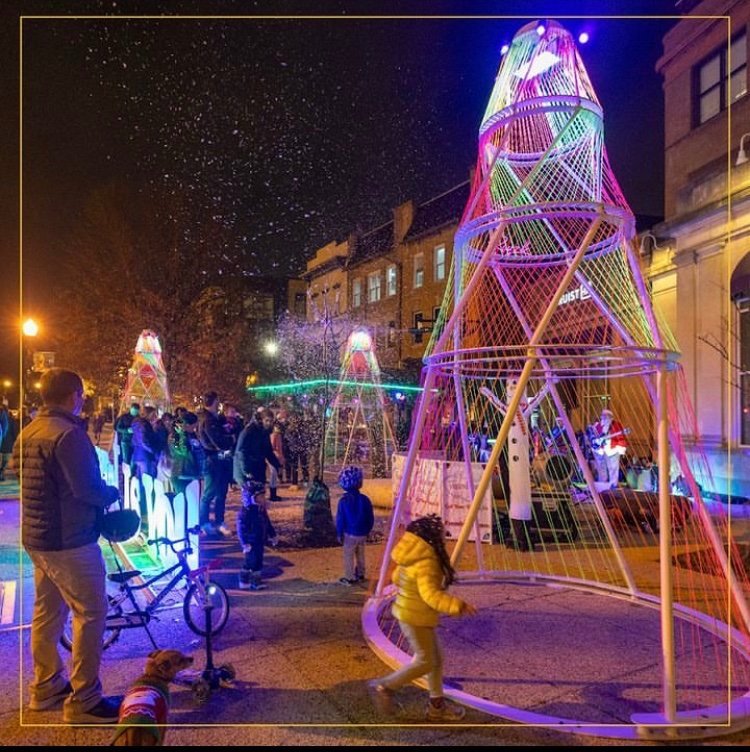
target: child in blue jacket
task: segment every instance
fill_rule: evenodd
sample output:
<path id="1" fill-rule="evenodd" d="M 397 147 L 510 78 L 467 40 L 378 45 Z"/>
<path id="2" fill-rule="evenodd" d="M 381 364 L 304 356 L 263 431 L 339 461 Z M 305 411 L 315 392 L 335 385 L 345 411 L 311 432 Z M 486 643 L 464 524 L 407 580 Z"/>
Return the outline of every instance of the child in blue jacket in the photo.
<path id="1" fill-rule="evenodd" d="M 350 585 L 365 580 L 365 542 L 374 524 L 374 516 L 371 500 L 359 491 L 363 482 L 363 474 L 361 468 L 354 466 L 348 466 L 341 471 L 338 481 L 345 493 L 340 500 L 337 511 L 336 524 L 338 540 L 344 544 L 344 575 L 340 580 L 341 584 Z"/>
<path id="2" fill-rule="evenodd" d="M 250 479 L 245 481 L 242 487 L 242 507 L 237 518 L 237 529 L 239 541 L 244 555 L 244 564 L 239 576 L 239 589 L 257 591 L 266 589 L 266 585 L 262 583 L 261 577 L 263 565 L 264 547 L 267 534 L 265 507 L 265 483 Z"/>

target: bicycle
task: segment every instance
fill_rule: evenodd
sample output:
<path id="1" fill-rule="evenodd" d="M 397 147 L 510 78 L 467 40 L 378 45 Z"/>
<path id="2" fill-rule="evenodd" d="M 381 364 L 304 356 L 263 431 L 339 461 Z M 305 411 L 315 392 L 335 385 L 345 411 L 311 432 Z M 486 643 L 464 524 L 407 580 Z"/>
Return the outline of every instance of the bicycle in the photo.
<path id="1" fill-rule="evenodd" d="M 198 526 L 188 530 L 185 538 L 177 540 L 162 537 L 147 541 L 148 545 L 159 544 L 168 545 L 179 559 L 177 563 L 137 585 L 130 584 L 130 580 L 141 575 L 141 570 L 124 571 L 116 557 L 118 571 L 107 575 L 107 579 L 120 585 L 116 595 L 108 595 L 109 602 L 102 647 L 106 649 L 116 642 L 122 630 L 143 627 L 146 631 L 155 649 L 159 649 L 147 626 L 167 595 L 183 580 L 187 586 L 183 607 L 185 622 L 194 633 L 204 637 L 208 634 L 205 627 L 206 607 L 209 602 L 213 616 L 210 621 L 211 635 L 216 635 L 223 629 L 228 619 L 230 606 L 226 591 L 220 584 L 209 581 L 209 567 L 190 568 L 187 558 L 193 551 L 190 541 L 190 534 L 197 535 L 200 530 Z M 143 590 L 173 573 L 173 577 L 151 602 L 144 608 L 140 608 L 135 597 L 136 592 Z M 60 640 L 64 648 L 72 651 L 72 633 L 70 617 Z M 127 600 L 133 607 L 132 611 L 123 608 Z M 179 551 L 176 546 L 185 543 Z"/>

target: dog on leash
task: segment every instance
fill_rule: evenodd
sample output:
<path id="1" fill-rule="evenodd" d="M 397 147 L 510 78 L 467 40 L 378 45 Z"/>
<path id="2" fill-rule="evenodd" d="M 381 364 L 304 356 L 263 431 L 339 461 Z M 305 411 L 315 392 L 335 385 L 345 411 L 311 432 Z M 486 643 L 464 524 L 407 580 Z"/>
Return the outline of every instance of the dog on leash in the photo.
<path id="1" fill-rule="evenodd" d="M 144 673 L 128 690 L 121 705 L 116 734 L 111 746 L 163 746 L 168 716 L 170 694 L 169 685 L 178 672 L 193 664 L 193 658 L 178 651 L 179 650 L 156 650 L 149 654 Z"/>

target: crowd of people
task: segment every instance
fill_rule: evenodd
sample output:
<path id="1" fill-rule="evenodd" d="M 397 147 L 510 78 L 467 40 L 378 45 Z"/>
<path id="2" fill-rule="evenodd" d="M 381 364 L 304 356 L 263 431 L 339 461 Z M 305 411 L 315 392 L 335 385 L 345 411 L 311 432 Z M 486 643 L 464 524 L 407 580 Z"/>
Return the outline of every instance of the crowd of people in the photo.
<path id="1" fill-rule="evenodd" d="M 192 480 L 202 479 L 204 484 L 200 504 L 200 525 L 204 535 L 221 537 L 231 535 L 223 520 L 227 492 L 231 483 L 237 483 L 237 462 L 247 463 L 247 467 L 239 469 L 266 484 L 266 468 L 271 469 L 268 481 L 269 501 L 281 500 L 277 490 L 282 482 L 307 485 L 310 479 L 310 460 L 315 461 L 315 426 L 312 419 L 297 411 L 279 410 L 277 414 L 267 408 L 261 408 L 246 422 L 236 405 L 220 402 L 218 393 L 210 391 L 203 395 L 201 408 L 194 412 L 182 406 L 158 416 L 156 408 L 133 403 L 115 422 L 120 461 L 129 466 L 136 476 L 147 474 L 160 479 L 168 492 L 181 493 Z"/>
<path id="2" fill-rule="evenodd" d="M 149 475 L 162 481 L 167 494 L 183 493 L 193 480 L 202 480 L 202 490 L 199 502 L 199 521 L 201 536 L 208 540 L 225 538 L 233 535 L 225 520 L 226 499 L 230 486 L 234 483 L 241 491 L 242 504 L 237 523 L 237 535 L 245 557 L 243 568 L 239 575 L 239 589 L 265 590 L 261 579 L 264 546 L 277 546 L 278 539 L 265 501 L 280 501 L 279 486 L 285 481 L 295 486 L 309 486 L 311 453 L 314 465 L 317 452 L 314 435 L 317 425 L 301 411 L 259 407 L 246 422 L 236 405 L 221 401 L 215 390 L 203 394 L 200 407 L 195 413 L 182 406 L 158 416 L 155 408 L 134 403 L 114 422 L 120 459 L 136 477 Z M 308 493 L 311 498 L 308 507 L 321 511 L 321 489 L 328 490 L 317 476 Z M 330 500 L 328 496 L 327 515 L 330 519 Z"/>

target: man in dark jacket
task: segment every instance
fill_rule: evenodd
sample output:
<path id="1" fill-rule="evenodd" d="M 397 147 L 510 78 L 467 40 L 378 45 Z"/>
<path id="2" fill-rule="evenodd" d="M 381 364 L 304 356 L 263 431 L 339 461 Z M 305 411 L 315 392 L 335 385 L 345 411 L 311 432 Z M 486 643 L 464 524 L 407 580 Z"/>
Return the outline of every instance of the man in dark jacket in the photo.
<path id="1" fill-rule="evenodd" d="M 282 467 L 271 446 L 270 431 L 273 427 L 274 417 L 272 410 L 266 409 L 255 414 L 253 418 L 241 432 L 237 441 L 234 459 L 234 480 L 241 488 L 247 479 L 252 479 L 265 485 L 266 471 L 266 460 L 278 470 Z"/>
<path id="2" fill-rule="evenodd" d="M 197 415 L 186 410 L 180 419 L 174 422 L 174 430 L 169 439 L 168 444 L 172 467 L 172 483 L 176 493 L 184 493 L 190 483 L 203 477 L 205 466 L 205 451 L 197 437 L 198 419 Z"/>
<path id="3" fill-rule="evenodd" d="M 266 460 L 279 471 L 281 464 L 273 450 L 271 443 L 270 436 L 274 421 L 274 413 L 269 409 L 264 409 L 255 413 L 253 418 L 242 431 L 237 441 L 234 458 L 234 480 L 241 489 L 247 480 L 252 480 L 265 485 L 266 469 Z M 269 543 L 273 546 L 278 545 L 278 539 L 272 522 L 268 514 L 268 509 L 264 505 L 263 512 L 265 524 L 265 530 Z"/>
<path id="4" fill-rule="evenodd" d="M 108 723 L 117 721 L 120 698 L 104 697 L 98 676 L 102 651 L 102 641 L 108 605 L 105 588 L 105 565 L 98 543 L 100 521 L 104 509 L 119 498 L 118 489 L 105 484 L 102 479 L 94 448 L 79 419 L 84 400 L 82 379 L 75 372 L 53 367 L 42 375 L 40 391 L 45 406 L 22 432 L 14 447 L 14 463 L 22 468 L 22 542 L 34 565 L 36 598 L 31 633 L 31 643 L 34 671 L 29 708 L 36 711 L 47 710 L 64 703 L 63 716 L 67 723 Z M 73 614 L 73 644 L 70 682 L 66 681 L 58 646 L 69 611 Z"/>
<path id="5" fill-rule="evenodd" d="M 204 487 L 199 506 L 199 522 L 203 533 L 207 535 L 230 536 L 231 532 L 224 523 L 225 505 L 228 488 L 232 475 L 232 459 L 233 437 L 224 429 L 225 417 L 219 413 L 219 398 L 215 390 L 204 394 L 204 409 L 199 424 L 198 437 L 205 451 L 206 459 L 204 478 Z M 214 502 L 214 524 L 209 521 L 211 502 Z"/>
<path id="6" fill-rule="evenodd" d="M 157 420 L 157 410 L 152 406 L 146 406 L 143 411 L 143 415 L 135 419 L 132 424 L 132 449 L 131 464 L 139 478 L 145 474 L 156 477 L 156 468 L 159 453 L 158 448 L 158 438 L 154 427 Z"/>
<path id="7" fill-rule="evenodd" d="M 140 405 L 134 402 L 130 407 L 128 412 L 118 417 L 115 423 L 115 429 L 120 450 L 120 460 L 122 464 L 130 465 L 133 451 L 133 422 L 137 419 L 140 414 Z"/>

